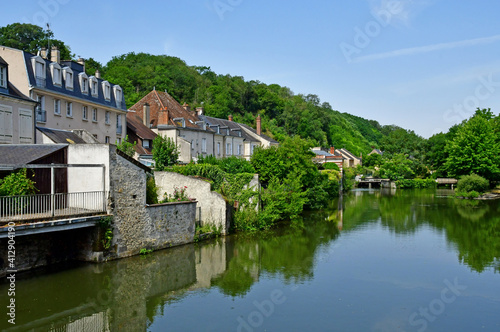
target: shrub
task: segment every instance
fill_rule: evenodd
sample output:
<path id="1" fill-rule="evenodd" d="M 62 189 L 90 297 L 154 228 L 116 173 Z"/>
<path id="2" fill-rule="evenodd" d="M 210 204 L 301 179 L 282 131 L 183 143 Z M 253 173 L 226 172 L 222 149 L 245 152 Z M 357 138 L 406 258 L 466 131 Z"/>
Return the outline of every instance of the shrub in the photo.
<path id="1" fill-rule="evenodd" d="M 153 176 L 148 176 L 146 184 L 146 204 L 157 204 L 158 202 L 158 192 L 159 188 L 156 185 L 155 180 Z"/>
<path id="2" fill-rule="evenodd" d="M 154 138 L 152 152 L 153 158 L 155 162 L 155 168 L 160 171 L 164 171 L 165 167 L 171 166 L 177 163 L 179 153 L 179 149 L 173 140 L 169 138 L 163 138 L 160 134 Z"/>
<path id="3" fill-rule="evenodd" d="M 135 147 L 136 143 L 137 142 L 135 142 L 132 143 L 128 141 L 128 135 L 126 135 L 126 136 L 119 144 L 117 143 L 116 145 L 117 149 L 121 151 L 127 155 L 131 157 L 133 157 L 135 153 L 134 145 Z"/>
<path id="4" fill-rule="evenodd" d="M 168 195 L 170 194 L 165 193 L 161 202 L 159 203 L 177 202 L 188 201 L 192 200 L 187 196 L 186 191 L 187 187 L 185 186 L 180 188 L 176 187 L 175 186 L 173 195 Z"/>
<path id="5" fill-rule="evenodd" d="M 466 193 L 473 191 L 480 193 L 484 193 L 489 187 L 489 181 L 486 179 L 476 174 L 472 174 L 470 175 L 462 176 L 459 180 L 457 186 L 457 192 Z"/>
<path id="6" fill-rule="evenodd" d="M 326 170 L 333 170 L 340 171 L 340 169 L 337 164 L 332 162 L 328 162 L 323 164 L 323 168 Z"/>
<path id="7" fill-rule="evenodd" d="M 12 173 L 1 180 L 0 181 L 0 196 L 7 196 L 30 195 L 35 194 L 37 190 L 35 186 L 35 182 L 28 178 L 26 169 L 22 169 Z"/>
<path id="8" fill-rule="evenodd" d="M 401 179 L 396 181 L 396 184 L 398 188 L 405 189 L 416 189 L 431 188 L 435 188 L 437 184 L 434 179 Z"/>

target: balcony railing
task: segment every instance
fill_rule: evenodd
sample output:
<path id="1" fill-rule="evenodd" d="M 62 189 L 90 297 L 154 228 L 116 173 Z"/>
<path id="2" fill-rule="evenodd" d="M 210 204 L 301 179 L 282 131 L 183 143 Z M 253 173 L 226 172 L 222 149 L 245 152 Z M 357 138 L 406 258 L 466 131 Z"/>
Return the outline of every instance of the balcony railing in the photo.
<path id="1" fill-rule="evenodd" d="M 45 110 L 38 108 L 36 110 L 36 121 L 39 122 L 46 122 L 47 116 L 46 110 Z"/>
<path id="2" fill-rule="evenodd" d="M 102 213 L 106 213 L 106 192 L 102 191 L 95 191 L 91 192 L 64 193 L 21 196 L 6 196 L 0 197 L 0 222 L 49 219 L 57 217 L 65 217 L 91 215 Z"/>

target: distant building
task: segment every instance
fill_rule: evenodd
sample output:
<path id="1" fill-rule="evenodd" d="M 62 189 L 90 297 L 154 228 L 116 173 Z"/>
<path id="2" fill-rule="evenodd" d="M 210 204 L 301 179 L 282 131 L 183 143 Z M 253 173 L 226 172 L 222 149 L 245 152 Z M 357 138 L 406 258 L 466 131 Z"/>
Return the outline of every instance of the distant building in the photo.
<path id="1" fill-rule="evenodd" d="M 373 149 L 368 155 L 374 154 L 374 153 L 376 154 L 383 155 L 383 152 L 381 150 L 377 149 Z"/>
<path id="2" fill-rule="evenodd" d="M 361 164 L 362 162 L 361 158 L 356 156 L 346 149 L 338 149 L 337 151 L 343 156 L 344 160 L 344 167 L 356 167 L 356 166 Z"/>
<path id="3" fill-rule="evenodd" d="M 152 154 L 153 142 L 157 134 L 142 122 L 144 118 L 145 119 L 149 118 L 144 116 L 142 120 L 136 113 L 132 111 L 127 114 L 127 123 L 128 141 L 131 143 L 135 143 L 134 147 L 135 153 L 134 158 L 139 161 L 143 164 L 147 166 L 153 166 L 154 162 L 152 158 Z M 144 108 L 144 112 L 149 112 L 149 105 L 145 104 L 143 108 Z"/>
<path id="4" fill-rule="evenodd" d="M 0 144 L 31 144 L 35 143 L 35 120 L 34 116 L 37 103 L 29 98 L 18 90 L 14 86 L 10 81 L 11 74 L 9 68 L 9 64 L 0 56 Z"/>
<path id="5" fill-rule="evenodd" d="M 332 147 L 328 150 L 321 149 L 320 147 L 316 147 L 311 149 L 315 156 L 312 160 L 316 163 L 323 164 L 332 162 L 335 163 L 341 170 L 343 167 L 343 161 L 344 159 L 342 155 Z"/>
<path id="6" fill-rule="evenodd" d="M 79 59 L 78 62 L 62 60 L 60 58 L 60 52 L 56 47 L 52 47 L 49 60 L 47 56 L 47 51 L 43 48 L 38 56 L 21 50 L 6 47 L 0 47 L 0 56 L 9 64 L 10 78 L 11 83 L 23 94 L 38 102 L 38 107 L 36 111 L 36 126 L 40 127 L 67 130 L 80 129 L 88 131 L 101 143 L 120 143 L 126 135 L 126 110 L 123 92 L 121 87 L 101 79 L 98 71 L 94 76 L 88 76 L 85 71 L 85 64 L 83 59 Z"/>

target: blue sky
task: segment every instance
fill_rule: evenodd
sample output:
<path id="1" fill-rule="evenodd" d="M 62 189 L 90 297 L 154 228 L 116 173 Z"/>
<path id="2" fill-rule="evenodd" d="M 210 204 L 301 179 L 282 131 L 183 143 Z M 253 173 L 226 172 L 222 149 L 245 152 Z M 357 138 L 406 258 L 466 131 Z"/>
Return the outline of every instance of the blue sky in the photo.
<path id="1" fill-rule="evenodd" d="M 175 56 L 185 60 L 188 65 L 207 65 L 217 73 L 243 76 L 247 80 L 257 80 L 269 84 L 276 83 L 290 88 L 296 93 L 317 94 L 323 102 L 328 102 L 337 110 L 414 130 L 417 134 L 428 137 L 468 118 L 476 107 L 491 107 L 496 115 L 500 108 L 500 48 L 500 3 L 492 0 L 465 1 L 449 0 L 430 0 L 268 1 L 260 0 L 106 1 L 47 0 L 31 1 L 20 0 L 3 3 L 0 26 L 20 22 L 42 25 L 49 22 L 56 38 L 68 43 L 76 55 L 97 60 L 104 64 L 114 56 L 130 52 L 142 52 Z"/>

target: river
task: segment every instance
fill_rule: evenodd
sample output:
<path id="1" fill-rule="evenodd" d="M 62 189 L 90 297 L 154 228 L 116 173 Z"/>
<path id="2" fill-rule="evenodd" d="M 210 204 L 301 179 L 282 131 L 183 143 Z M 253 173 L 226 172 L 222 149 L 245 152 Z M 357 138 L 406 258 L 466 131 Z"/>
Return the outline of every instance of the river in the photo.
<path id="1" fill-rule="evenodd" d="M 291 225 L 270 231 L 251 234 L 238 234 L 197 244 L 188 245 L 103 264 L 76 264 L 52 267 L 18 276 L 16 283 L 16 326 L 8 324 L 5 314 L 0 323 L 1 331 L 500 331 L 500 201 L 469 201 L 450 198 L 447 190 L 392 191 L 376 190 L 355 190 L 332 202 L 330 209 L 309 213 Z M 0 285 L 2 309 L 7 305 L 7 283 Z"/>

